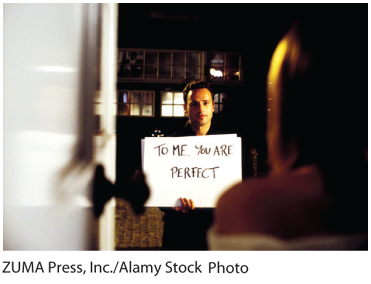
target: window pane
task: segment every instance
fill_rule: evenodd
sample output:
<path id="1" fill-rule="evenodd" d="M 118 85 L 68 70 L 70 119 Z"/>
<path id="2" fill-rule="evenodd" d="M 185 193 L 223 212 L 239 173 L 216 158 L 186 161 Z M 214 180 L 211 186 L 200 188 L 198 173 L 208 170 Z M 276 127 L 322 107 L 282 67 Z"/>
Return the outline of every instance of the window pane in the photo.
<path id="1" fill-rule="evenodd" d="M 127 53 L 123 51 L 121 51 L 119 52 L 118 53 L 117 63 L 123 63 L 124 53 Z"/>
<path id="2" fill-rule="evenodd" d="M 224 55 L 220 53 L 216 53 L 218 54 L 212 54 L 211 57 L 211 65 L 214 66 L 224 66 Z"/>
<path id="3" fill-rule="evenodd" d="M 187 66 L 190 65 L 199 65 L 199 54 L 197 53 L 187 53 L 186 56 L 187 60 L 186 62 Z"/>
<path id="4" fill-rule="evenodd" d="M 211 79 L 218 80 L 223 80 L 223 74 L 224 68 L 222 67 L 214 67 L 210 69 L 210 71 Z"/>
<path id="5" fill-rule="evenodd" d="M 159 78 L 170 78 L 171 72 L 171 67 L 169 66 L 160 66 L 159 69 Z"/>
<path id="6" fill-rule="evenodd" d="M 122 99 L 124 103 L 128 103 L 129 101 L 129 93 L 127 92 L 123 92 L 122 97 Z"/>
<path id="7" fill-rule="evenodd" d="M 162 116 L 172 116 L 172 110 L 173 106 L 171 105 L 162 105 Z"/>
<path id="8" fill-rule="evenodd" d="M 226 58 L 226 66 L 238 68 L 239 66 L 239 55 L 228 55 L 227 53 Z"/>
<path id="9" fill-rule="evenodd" d="M 174 105 L 174 117 L 183 117 L 184 115 L 184 109 L 183 105 Z"/>
<path id="10" fill-rule="evenodd" d="M 239 69 L 237 68 L 226 68 L 226 80 L 239 80 Z"/>
<path id="11" fill-rule="evenodd" d="M 216 78 L 222 78 L 223 76 L 223 72 L 224 68 L 222 67 L 215 67 L 215 66 L 212 68 L 210 68 L 210 75 L 212 76 L 211 79 Z"/>
<path id="12" fill-rule="evenodd" d="M 141 93 L 139 92 L 132 92 L 131 95 L 131 103 L 141 103 Z"/>
<path id="13" fill-rule="evenodd" d="M 184 66 L 185 64 L 185 53 L 173 53 L 173 66 L 176 65 L 180 65 Z"/>
<path id="14" fill-rule="evenodd" d="M 150 66 L 145 66 L 145 77 L 148 78 L 157 78 L 157 66 L 153 66 L 149 65 Z"/>
<path id="15" fill-rule="evenodd" d="M 174 104 L 184 104 L 183 93 L 181 92 L 178 92 L 174 93 Z"/>
<path id="16" fill-rule="evenodd" d="M 224 109 L 224 104 L 220 104 L 219 106 L 220 110 L 221 113 Z"/>
<path id="17" fill-rule="evenodd" d="M 217 103 L 219 102 L 219 93 L 215 93 L 214 96 L 214 102 Z"/>
<path id="18" fill-rule="evenodd" d="M 152 105 L 143 105 L 142 108 L 142 115 L 145 116 L 152 116 Z"/>
<path id="19" fill-rule="evenodd" d="M 173 102 L 173 93 L 171 92 L 165 92 L 163 93 L 162 94 L 162 99 L 161 103 L 164 104 L 172 104 Z"/>
<path id="20" fill-rule="evenodd" d="M 142 102 L 145 104 L 152 104 L 153 102 L 153 93 L 151 92 L 143 92 Z"/>
<path id="21" fill-rule="evenodd" d="M 124 77 L 128 78 L 130 74 L 130 68 L 129 70 L 128 66 L 124 65 L 119 65 L 118 70 L 118 77 Z"/>
<path id="22" fill-rule="evenodd" d="M 226 103 L 227 101 L 227 97 L 226 93 L 221 93 L 220 96 L 220 102 L 222 103 Z"/>
<path id="23" fill-rule="evenodd" d="M 133 65 L 131 67 L 131 77 L 134 78 L 142 78 L 143 76 L 143 66 Z"/>
<path id="24" fill-rule="evenodd" d="M 142 65 L 143 63 L 143 52 L 131 52 L 130 61 L 131 64 Z"/>
<path id="25" fill-rule="evenodd" d="M 130 64 L 130 52 L 128 51 L 124 51 L 122 57 L 122 61 L 120 61 L 124 64 Z"/>
<path id="26" fill-rule="evenodd" d="M 123 105 L 119 104 L 118 105 L 118 115 L 123 115 Z"/>
<path id="27" fill-rule="evenodd" d="M 130 114 L 133 115 L 140 115 L 140 104 L 131 104 L 130 107 Z"/>
<path id="28" fill-rule="evenodd" d="M 118 103 L 128 103 L 129 101 L 129 93 L 126 91 L 122 92 L 119 92 L 118 99 Z"/>
<path id="29" fill-rule="evenodd" d="M 146 52 L 145 55 L 145 64 L 157 64 L 157 52 Z"/>
<path id="30" fill-rule="evenodd" d="M 219 104 L 215 103 L 214 109 L 214 113 L 218 113 L 218 110 Z"/>
<path id="31" fill-rule="evenodd" d="M 173 69 L 173 74 L 172 78 L 180 78 L 184 79 L 184 66 L 174 66 Z"/>
<path id="32" fill-rule="evenodd" d="M 199 75 L 198 73 L 199 67 L 194 66 L 188 67 L 187 65 L 186 78 L 189 79 L 199 79 Z"/>
<path id="33" fill-rule="evenodd" d="M 160 52 L 159 55 L 159 64 L 162 65 L 169 65 L 170 67 L 171 63 L 171 53 L 169 52 Z"/>
<path id="34" fill-rule="evenodd" d="M 127 104 L 119 104 L 118 109 L 118 115 L 129 115 L 130 113 L 129 109 L 129 105 Z"/>
<path id="35" fill-rule="evenodd" d="M 124 94 L 125 96 L 126 92 L 119 91 L 118 94 L 118 103 L 121 103 L 125 101 L 123 101 L 124 99 Z M 127 99 L 127 96 L 126 97 Z"/>

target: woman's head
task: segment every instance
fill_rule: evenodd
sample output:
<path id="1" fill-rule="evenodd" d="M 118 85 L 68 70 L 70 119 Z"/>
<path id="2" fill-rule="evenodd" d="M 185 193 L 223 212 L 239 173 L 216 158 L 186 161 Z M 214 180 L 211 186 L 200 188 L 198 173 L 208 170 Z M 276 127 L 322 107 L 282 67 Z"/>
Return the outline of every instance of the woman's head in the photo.
<path id="1" fill-rule="evenodd" d="M 288 113 L 284 113 L 284 109 L 292 114 L 300 105 L 294 101 L 303 98 L 303 94 L 293 94 L 288 87 L 288 84 L 296 85 L 295 78 L 300 74 L 305 73 L 309 66 L 310 55 L 304 53 L 301 47 L 301 44 L 297 36 L 295 29 L 291 29 L 279 43 L 272 57 L 267 79 L 268 84 L 267 89 L 267 115 L 268 127 L 267 135 L 269 154 L 273 172 L 278 174 L 290 169 L 297 159 L 299 154 L 297 142 L 297 128 L 292 127 L 301 119 L 296 115 L 295 119 L 289 117 Z M 287 110 L 287 105 L 291 105 L 291 109 Z"/>
<path id="2" fill-rule="evenodd" d="M 267 78 L 268 126 L 267 136 L 269 155 L 273 172 L 280 173 L 296 166 L 311 163 L 320 163 L 327 158 L 342 154 L 351 145 L 364 152 L 367 147 L 367 52 L 363 54 L 364 46 L 358 45 L 362 40 L 363 35 L 357 36 L 354 33 L 358 23 L 351 22 L 324 14 L 320 14 L 309 17 L 304 17 L 298 20 L 279 43 L 273 55 Z M 354 124 L 362 127 L 359 133 L 355 132 Z M 365 55 L 363 59 L 360 54 Z M 365 46 L 367 51 L 367 41 Z"/>
<path id="3" fill-rule="evenodd" d="M 368 139 L 367 46 L 367 13 L 353 15 L 349 12 L 334 14 L 329 13 L 312 14 L 307 18 L 299 19 L 279 43 L 272 58 L 267 78 L 268 125 L 267 134 L 269 157 L 273 173 L 281 174 L 293 168 L 308 164 L 316 164 L 323 175 L 326 190 L 332 200 L 329 221 L 334 230 L 362 231 L 367 227 L 367 147 Z"/>

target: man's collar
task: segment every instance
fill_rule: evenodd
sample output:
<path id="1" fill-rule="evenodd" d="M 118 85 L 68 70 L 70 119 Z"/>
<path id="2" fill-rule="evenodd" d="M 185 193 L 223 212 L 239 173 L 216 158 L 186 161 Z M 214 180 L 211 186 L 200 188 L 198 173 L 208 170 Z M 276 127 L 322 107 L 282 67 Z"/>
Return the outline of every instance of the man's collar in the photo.
<path id="1" fill-rule="evenodd" d="M 183 136 L 195 136 L 196 134 L 195 132 L 192 128 L 190 121 L 188 120 L 184 128 Z M 210 128 L 209 129 L 206 135 L 217 134 L 217 133 L 213 120 L 211 120 Z"/>

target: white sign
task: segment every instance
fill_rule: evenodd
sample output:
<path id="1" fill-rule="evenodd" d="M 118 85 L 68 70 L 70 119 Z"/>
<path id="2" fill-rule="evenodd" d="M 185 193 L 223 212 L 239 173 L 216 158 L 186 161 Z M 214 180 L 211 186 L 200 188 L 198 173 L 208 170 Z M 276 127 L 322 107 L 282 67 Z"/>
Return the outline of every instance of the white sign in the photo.
<path id="1" fill-rule="evenodd" d="M 146 138 L 142 140 L 142 158 L 143 171 L 146 176 L 146 180 L 150 190 L 150 196 L 145 206 L 171 207 L 180 205 L 180 197 L 191 199 L 194 201 L 195 207 L 215 207 L 217 201 L 220 195 L 228 188 L 242 180 L 241 161 L 241 139 L 235 135 L 210 135 L 208 136 L 174 137 L 166 137 L 160 138 L 156 137 Z"/>

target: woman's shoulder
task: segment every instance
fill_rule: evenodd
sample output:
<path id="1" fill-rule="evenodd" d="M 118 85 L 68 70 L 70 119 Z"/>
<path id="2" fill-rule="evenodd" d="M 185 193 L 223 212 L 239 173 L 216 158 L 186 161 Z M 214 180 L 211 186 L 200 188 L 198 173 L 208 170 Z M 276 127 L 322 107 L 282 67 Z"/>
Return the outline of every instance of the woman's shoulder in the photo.
<path id="1" fill-rule="evenodd" d="M 215 211 L 215 217 L 218 233 L 266 233 L 284 236 L 290 223 L 295 223 L 298 218 L 306 218 L 305 214 L 322 199 L 323 192 L 321 176 L 315 170 L 302 168 L 300 171 L 295 171 L 281 176 L 247 179 L 231 188 L 223 193 L 218 202 Z"/>
<path id="2" fill-rule="evenodd" d="M 219 199 L 215 211 L 215 218 L 217 226 L 217 231 L 220 233 L 237 233 L 241 231 L 248 232 L 258 232 L 262 231 L 262 224 L 269 225 L 267 220 L 262 221 L 262 213 L 265 212 L 266 217 L 270 215 L 268 211 L 274 210 L 274 204 L 279 196 L 278 191 L 274 188 L 279 188 L 278 184 L 274 183 L 271 178 L 256 178 L 252 179 L 247 179 L 224 192 Z"/>

